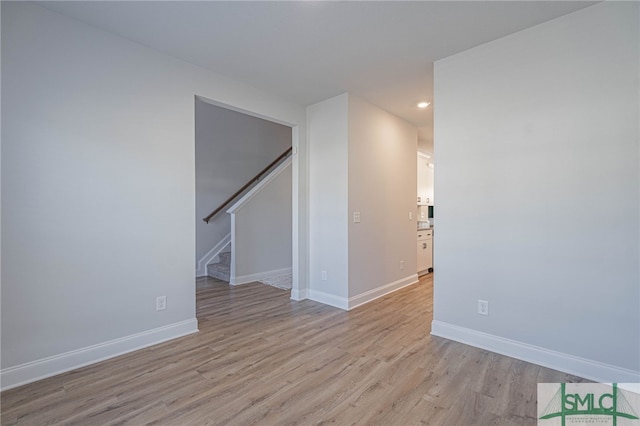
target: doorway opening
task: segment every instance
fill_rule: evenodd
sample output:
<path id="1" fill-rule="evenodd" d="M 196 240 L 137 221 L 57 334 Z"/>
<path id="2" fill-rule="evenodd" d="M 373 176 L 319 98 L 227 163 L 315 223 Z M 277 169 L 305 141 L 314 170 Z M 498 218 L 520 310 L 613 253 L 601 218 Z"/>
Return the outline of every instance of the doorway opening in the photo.
<path id="1" fill-rule="evenodd" d="M 298 258 L 297 154 L 298 126 L 198 96 L 195 96 L 195 193 L 196 197 L 195 254 L 196 277 L 208 275 L 214 263 L 226 262 L 229 274 L 226 278 L 233 285 L 272 277 L 279 283 L 288 272 L 292 298 L 299 293 Z M 268 171 L 263 170 L 269 163 L 274 163 Z M 244 190 L 235 193 L 249 183 Z M 273 178 L 276 170 L 279 177 Z M 214 216 L 209 214 L 218 209 Z M 258 172 L 264 173 L 256 178 Z"/>

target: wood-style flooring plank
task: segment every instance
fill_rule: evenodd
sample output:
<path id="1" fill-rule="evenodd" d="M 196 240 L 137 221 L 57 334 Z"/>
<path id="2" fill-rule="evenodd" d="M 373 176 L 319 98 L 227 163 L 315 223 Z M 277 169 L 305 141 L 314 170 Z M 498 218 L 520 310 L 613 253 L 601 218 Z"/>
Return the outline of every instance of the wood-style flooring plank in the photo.
<path id="1" fill-rule="evenodd" d="M 348 312 L 310 301 L 291 301 L 288 292 L 257 283 L 233 287 L 213 279 L 197 279 L 197 314 L 200 332 L 4 392 L 0 396 L 3 425 L 39 425 L 285 425 L 289 424 L 380 425 L 534 425 L 536 412 L 536 384 L 542 382 L 578 382 L 584 379 L 429 335 L 432 313 L 432 274 L 421 278 L 420 283 L 403 289 Z"/>

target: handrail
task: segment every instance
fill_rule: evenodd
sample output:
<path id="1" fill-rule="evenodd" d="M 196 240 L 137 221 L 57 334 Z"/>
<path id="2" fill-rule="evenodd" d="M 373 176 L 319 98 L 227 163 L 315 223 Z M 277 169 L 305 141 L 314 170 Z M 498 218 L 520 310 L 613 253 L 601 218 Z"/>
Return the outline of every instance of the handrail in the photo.
<path id="1" fill-rule="evenodd" d="M 287 157 L 292 151 L 292 146 L 283 153 L 261 171 L 255 176 L 251 179 L 241 188 L 237 191 L 217 208 L 210 213 L 207 217 L 203 218 L 203 221 L 207 223 L 218 213 L 227 205 L 243 192 L 251 185 L 256 182 L 260 180 L 261 177 L 275 165 L 283 159 Z"/>

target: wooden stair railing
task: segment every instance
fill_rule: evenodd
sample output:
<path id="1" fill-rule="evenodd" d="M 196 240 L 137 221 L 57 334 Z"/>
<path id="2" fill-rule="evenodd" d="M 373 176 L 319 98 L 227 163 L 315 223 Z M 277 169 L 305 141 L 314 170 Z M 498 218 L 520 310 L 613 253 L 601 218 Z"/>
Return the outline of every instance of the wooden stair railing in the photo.
<path id="1" fill-rule="evenodd" d="M 208 224 L 210 220 L 226 206 L 237 197 L 241 194 L 254 183 L 260 180 L 264 174 L 265 174 L 277 164 L 282 160 L 286 158 L 292 151 L 292 146 L 283 153 L 256 175 L 225 201 L 217 208 L 214 210 L 207 216 L 202 220 Z"/>

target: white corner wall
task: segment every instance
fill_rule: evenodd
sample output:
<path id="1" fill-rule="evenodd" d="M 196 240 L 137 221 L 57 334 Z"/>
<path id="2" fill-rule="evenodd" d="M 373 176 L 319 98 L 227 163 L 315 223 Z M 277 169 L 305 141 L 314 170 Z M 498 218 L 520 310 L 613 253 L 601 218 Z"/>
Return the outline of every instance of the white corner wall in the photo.
<path id="1" fill-rule="evenodd" d="M 246 201 L 239 200 L 239 205 L 242 201 L 242 206 L 237 208 L 233 207 L 229 211 L 234 210 L 232 222 L 232 240 L 233 266 L 231 272 L 231 284 L 238 284 L 247 283 L 283 274 L 291 273 L 292 252 L 291 247 L 292 231 L 291 196 L 291 165 L 283 164 L 277 169 L 278 174 L 271 180 L 268 176 L 269 182 L 254 193 L 250 192 Z"/>
<path id="2" fill-rule="evenodd" d="M 310 155 L 309 175 L 310 189 L 310 298 L 343 309 L 350 309 L 417 281 L 416 266 L 416 219 L 409 220 L 409 213 L 416 210 L 416 173 L 417 129 L 406 122 L 352 95 L 345 93 L 307 108 Z M 352 212 L 360 212 L 361 223 L 352 223 Z M 322 280 L 324 270 L 327 280 Z"/>
<path id="3" fill-rule="evenodd" d="M 435 66 L 435 149 L 438 161 L 434 185 L 438 197 L 434 320 L 433 333 L 600 381 L 640 381 L 639 166 L 639 5 L 635 2 L 604 2 L 437 62 Z M 477 299 L 489 300 L 489 316 L 476 315 Z"/>
<path id="4" fill-rule="evenodd" d="M 294 127 L 293 141 L 299 152 L 294 160 L 294 209 L 300 207 L 294 219 L 294 244 L 300 241 L 293 272 L 304 281 L 306 274 L 306 160 L 306 150 L 305 109 L 187 63 L 178 60 L 32 4 L 2 2 L 2 217 L 1 382 L 5 389 L 197 330 L 194 281 L 195 235 L 194 99 L 196 95 Z M 156 313 L 155 298 L 166 294 L 167 310 Z"/>
<path id="5" fill-rule="evenodd" d="M 348 97 L 346 93 L 307 107 L 307 119 L 309 155 L 309 297 L 317 301 L 346 309 L 348 294 L 348 225 L 347 221 L 348 209 Z M 326 279 L 322 280 L 322 271 L 326 271 Z"/>
<path id="6" fill-rule="evenodd" d="M 349 95 L 348 213 L 361 212 L 361 223 L 354 223 L 349 219 L 349 309 L 417 281 L 416 224 L 417 165 L 416 161 L 417 145 L 417 129 L 405 121 L 353 95 Z"/>

